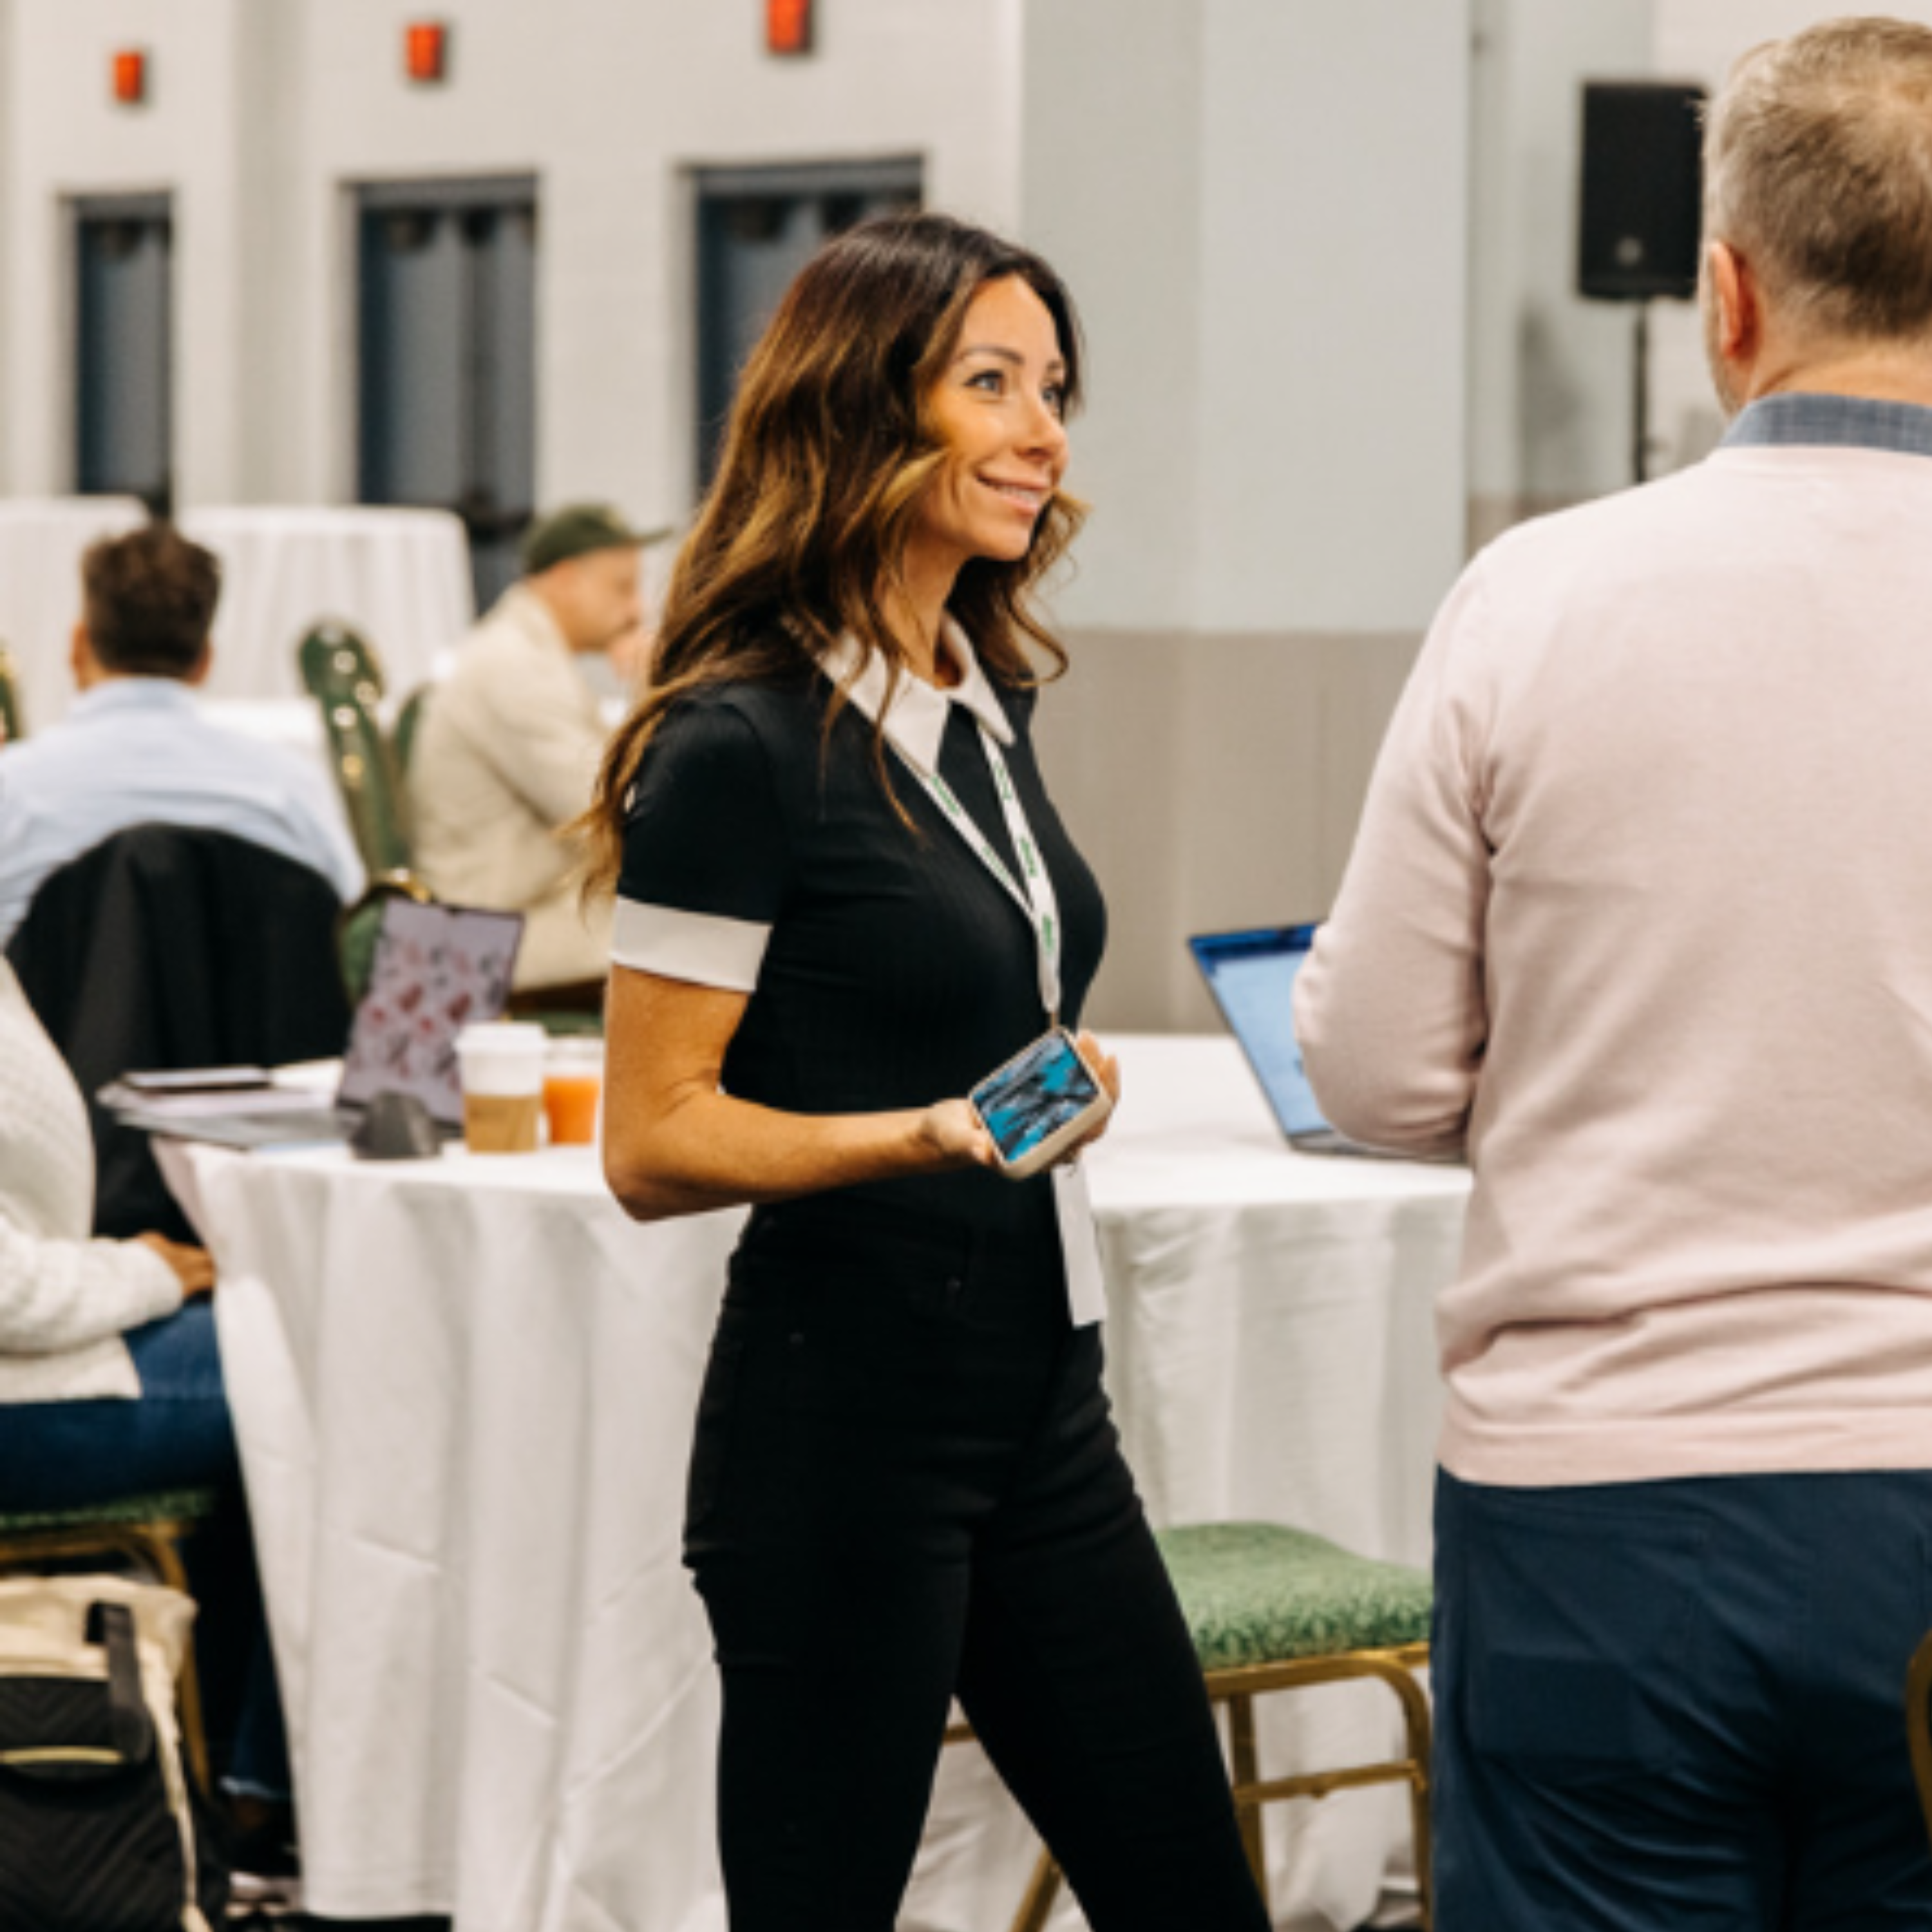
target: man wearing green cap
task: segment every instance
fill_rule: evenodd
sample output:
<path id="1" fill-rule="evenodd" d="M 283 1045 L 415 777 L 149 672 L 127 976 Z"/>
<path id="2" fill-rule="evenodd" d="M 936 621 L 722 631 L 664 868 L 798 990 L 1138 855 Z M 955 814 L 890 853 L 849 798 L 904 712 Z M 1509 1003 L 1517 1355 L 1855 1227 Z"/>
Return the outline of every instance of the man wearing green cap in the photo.
<path id="1" fill-rule="evenodd" d="M 570 881 L 574 854 L 559 832 L 586 806 L 607 733 L 595 695 L 576 660 L 636 648 L 642 621 L 638 552 L 658 533 L 634 530 L 610 506 L 580 503 L 538 519 L 523 540 L 524 575 L 494 606 L 460 646 L 454 674 L 428 695 L 408 775 L 417 868 L 437 896 L 455 904 L 521 912 L 526 920 L 514 980 L 518 990 L 602 980 L 608 964 L 608 934 L 581 915 Z"/>

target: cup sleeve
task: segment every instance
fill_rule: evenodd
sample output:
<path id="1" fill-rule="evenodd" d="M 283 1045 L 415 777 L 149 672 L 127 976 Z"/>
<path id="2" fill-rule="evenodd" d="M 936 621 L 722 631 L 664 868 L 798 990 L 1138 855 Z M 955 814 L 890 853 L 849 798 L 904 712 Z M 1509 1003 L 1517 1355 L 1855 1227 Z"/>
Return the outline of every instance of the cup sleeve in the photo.
<path id="1" fill-rule="evenodd" d="M 614 963 L 680 981 L 746 992 L 754 990 L 764 952 L 790 883 L 789 844 L 767 755 L 752 723 L 726 703 L 681 705 L 666 716 L 644 753 L 628 802 L 613 932 Z"/>

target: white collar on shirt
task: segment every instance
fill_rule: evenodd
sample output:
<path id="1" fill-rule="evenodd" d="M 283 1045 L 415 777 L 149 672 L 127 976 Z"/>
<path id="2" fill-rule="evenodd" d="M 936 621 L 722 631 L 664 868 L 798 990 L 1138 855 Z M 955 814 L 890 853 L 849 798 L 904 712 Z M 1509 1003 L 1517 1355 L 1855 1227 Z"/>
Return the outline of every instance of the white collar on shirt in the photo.
<path id="1" fill-rule="evenodd" d="M 1014 736 L 1008 718 L 972 646 L 958 625 L 948 617 L 943 632 L 947 650 L 962 673 L 958 683 L 944 689 L 909 674 L 902 674 L 883 724 L 886 738 L 916 770 L 928 776 L 935 773 L 951 705 L 958 704 L 970 710 L 1001 745 L 1011 746 Z M 836 686 L 847 687 L 849 700 L 872 722 L 880 722 L 880 708 L 886 702 L 889 674 L 886 661 L 874 652 L 854 676 L 862 656 L 860 646 L 849 635 L 821 658 L 821 668 Z"/>

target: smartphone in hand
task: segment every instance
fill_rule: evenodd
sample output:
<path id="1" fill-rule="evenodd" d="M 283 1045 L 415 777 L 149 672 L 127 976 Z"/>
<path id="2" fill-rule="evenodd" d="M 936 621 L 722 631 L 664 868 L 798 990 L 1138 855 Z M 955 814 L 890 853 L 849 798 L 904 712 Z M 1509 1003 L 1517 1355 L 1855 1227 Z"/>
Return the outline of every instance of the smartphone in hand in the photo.
<path id="1" fill-rule="evenodd" d="M 1114 1100 L 1097 1072 L 1082 1056 L 1074 1036 L 1064 1028 L 1054 1028 L 972 1088 L 968 1102 L 993 1141 L 1004 1174 L 1017 1180 L 1046 1168 L 1103 1123 L 1112 1112 Z"/>

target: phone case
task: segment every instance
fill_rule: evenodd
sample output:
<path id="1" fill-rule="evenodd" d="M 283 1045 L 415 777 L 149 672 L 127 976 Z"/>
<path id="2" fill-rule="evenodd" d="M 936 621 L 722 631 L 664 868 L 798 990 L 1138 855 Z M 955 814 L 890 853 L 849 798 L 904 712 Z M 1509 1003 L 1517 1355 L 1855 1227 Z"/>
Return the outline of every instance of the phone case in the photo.
<path id="1" fill-rule="evenodd" d="M 1088 1071 L 1098 1090 L 1098 1097 L 1073 1118 L 1014 1162 L 1000 1158 L 1000 1171 L 1005 1178 L 1017 1180 L 1032 1176 L 1049 1166 L 1109 1117 L 1115 1103 L 1096 1069 L 1081 1051 L 1076 1037 L 1065 1028 L 1054 1030 Z M 1040 1042 L 1036 1040 L 978 1083 L 968 1100 L 976 1118 L 992 1132 L 975 1096 L 982 1088 L 1000 1079 L 1008 1070 L 1032 1053 Z"/>

